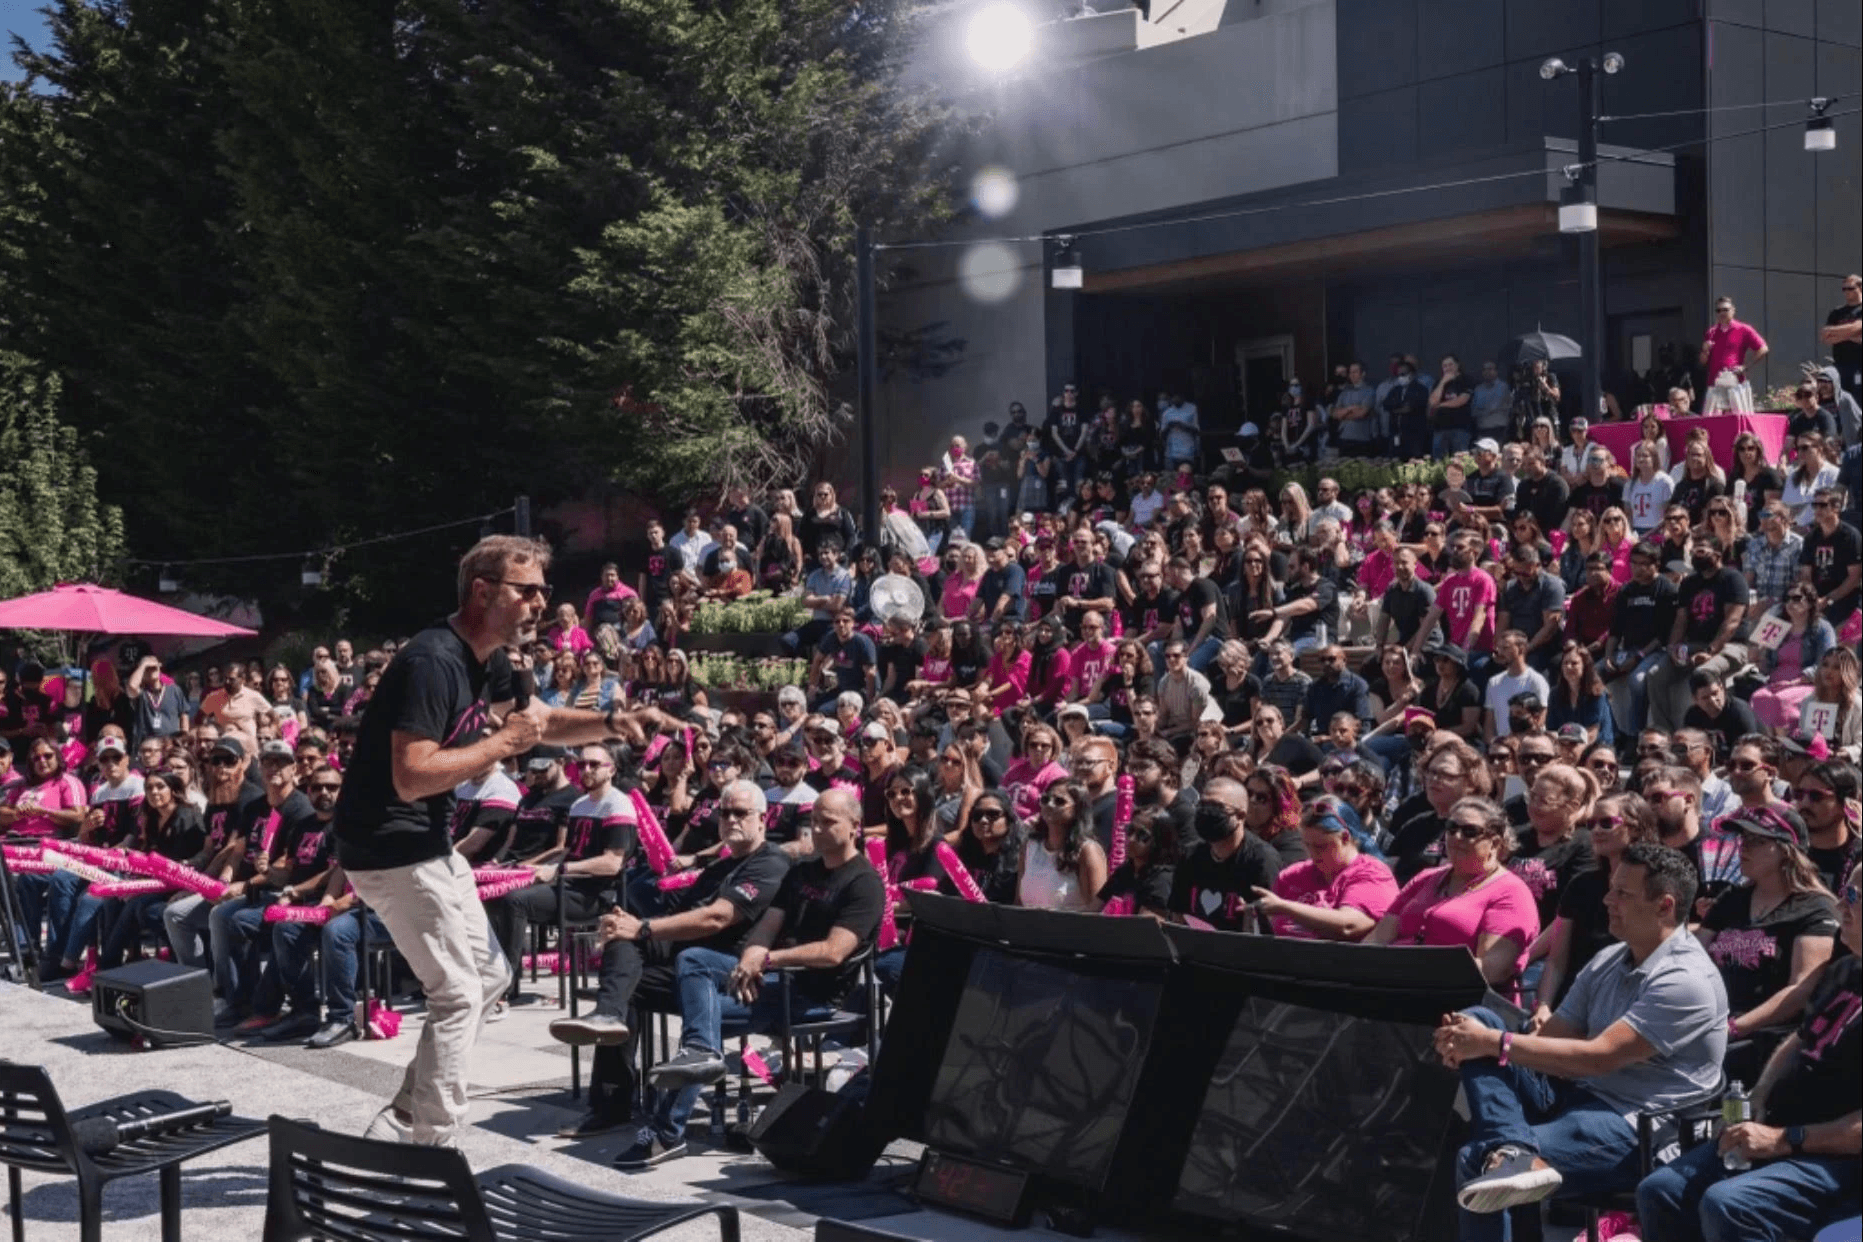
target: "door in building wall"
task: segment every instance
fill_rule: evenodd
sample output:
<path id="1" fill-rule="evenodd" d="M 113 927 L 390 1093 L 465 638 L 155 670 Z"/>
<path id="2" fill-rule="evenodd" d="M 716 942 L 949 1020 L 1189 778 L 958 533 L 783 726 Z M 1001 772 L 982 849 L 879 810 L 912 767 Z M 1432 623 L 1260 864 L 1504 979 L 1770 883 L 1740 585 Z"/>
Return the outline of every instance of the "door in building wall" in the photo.
<path id="1" fill-rule="evenodd" d="M 1265 435 L 1267 418 L 1277 409 L 1288 378 L 1293 372 L 1294 339 L 1290 334 L 1239 342 L 1236 347 L 1238 389 L 1242 397 L 1244 420 L 1257 422 Z"/>
<path id="2" fill-rule="evenodd" d="M 1613 315 L 1609 320 L 1603 381 L 1605 388 L 1615 394 L 1628 417 L 1631 407 L 1646 402 L 1660 402 L 1666 397 L 1666 385 L 1651 382 L 1651 372 L 1668 369 L 1663 365 L 1678 357 L 1684 367 L 1693 363 L 1692 347 L 1686 336 L 1681 308 Z"/>

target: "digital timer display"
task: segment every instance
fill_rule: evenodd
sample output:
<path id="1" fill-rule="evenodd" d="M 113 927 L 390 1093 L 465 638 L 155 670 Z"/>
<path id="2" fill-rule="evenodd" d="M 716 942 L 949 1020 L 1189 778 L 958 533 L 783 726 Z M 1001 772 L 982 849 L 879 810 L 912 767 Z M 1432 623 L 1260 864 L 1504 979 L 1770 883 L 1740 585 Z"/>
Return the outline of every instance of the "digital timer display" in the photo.
<path id="1" fill-rule="evenodd" d="M 927 1149 L 922 1157 L 915 1185 L 915 1194 L 927 1203 L 1019 1227 L 1027 1223 L 1031 1207 L 1026 1201 L 1030 1175 L 1023 1171 L 984 1163 Z"/>

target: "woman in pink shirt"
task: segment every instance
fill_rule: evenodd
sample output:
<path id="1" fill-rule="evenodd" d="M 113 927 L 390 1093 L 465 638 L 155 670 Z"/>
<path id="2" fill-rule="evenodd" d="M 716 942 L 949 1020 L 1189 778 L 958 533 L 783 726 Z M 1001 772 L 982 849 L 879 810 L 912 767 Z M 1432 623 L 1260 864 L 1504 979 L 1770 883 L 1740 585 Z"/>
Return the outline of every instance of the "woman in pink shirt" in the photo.
<path id="1" fill-rule="evenodd" d="M 25 749 L 26 762 L 24 783 L 11 787 L 8 805 L 0 806 L 0 828 L 17 835 L 41 837 L 72 835 L 84 824 L 87 810 L 87 795 L 82 780 L 68 771 L 56 742 L 44 737 L 35 737 Z"/>
<path id="2" fill-rule="evenodd" d="M 1397 882 L 1351 808 L 1330 794 L 1317 799 L 1301 816 L 1299 830 L 1309 860 L 1282 869 L 1270 890 L 1256 888 L 1260 910 L 1272 919 L 1276 936 L 1351 941 L 1362 940 L 1387 912 L 1399 893 Z"/>
<path id="3" fill-rule="evenodd" d="M 941 606 L 944 617 L 954 623 L 966 619 L 969 615 L 987 566 L 981 546 L 971 543 L 963 546 L 958 555 L 958 571 L 946 574 L 941 594 Z"/>
<path id="4" fill-rule="evenodd" d="M 1020 757 L 1013 759 L 1002 776 L 1002 790 L 1013 799 L 1013 807 L 1019 820 L 1033 820 L 1039 812 L 1039 799 L 1051 784 L 1068 776 L 1068 770 L 1060 761 L 1061 745 L 1058 733 L 1049 725 L 1037 724 L 1024 730 Z"/>
<path id="5" fill-rule="evenodd" d="M 1021 702 L 1027 696 L 1029 671 L 1032 658 L 1022 647 L 1019 633 L 1015 627 L 1005 625 L 995 634 L 994 651 L 986 675 L 986 686 L 978 688 L 988 696 L 999 714 Z"/>
<path id="6" fill-rule="evenodd" d="M 544 632 L 544 638 L 554 650 L 560 652 L 567 651 L 577 655 L 592 648 L 593 644 L 588 634 L 581 625 L 574 605 L 566 602 L 558 605 L 553 624 Z"/>
<path id="7" fill-rule="evenodd" d="M 1541 927 L 1535 899 L 1527 884 L 1505 867 L 1513 837 L 1504 811 L 1489 799 L 1463 798 L 1450 809 L 1444 834 L 1447 864 L 1420 872 L 1405 886 L 1364 942 L 1369 944 L 1462 945 L 1475 957 L 1488 984 L 1504 994 L 1510 994 Z"/>

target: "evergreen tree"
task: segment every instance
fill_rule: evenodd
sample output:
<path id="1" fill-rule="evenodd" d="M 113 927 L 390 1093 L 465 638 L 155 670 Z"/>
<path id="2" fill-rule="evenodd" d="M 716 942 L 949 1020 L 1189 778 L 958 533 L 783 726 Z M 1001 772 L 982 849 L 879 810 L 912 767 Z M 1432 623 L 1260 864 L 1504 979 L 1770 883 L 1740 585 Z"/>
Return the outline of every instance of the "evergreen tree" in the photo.
<path id="1" fill-rule="evenodd" d="M 123 554 L 123 517 L 118 507 L 98 502 L 98 474 L 86 458 L 75 431 L 57 417 L 62 385 L 58 379 L 15 354 L 0 352 L 0 458 L 8 467 L 0 476 L 0 598 L 12 598 L 46 589 L 62 582 L 111 580 Z"/>

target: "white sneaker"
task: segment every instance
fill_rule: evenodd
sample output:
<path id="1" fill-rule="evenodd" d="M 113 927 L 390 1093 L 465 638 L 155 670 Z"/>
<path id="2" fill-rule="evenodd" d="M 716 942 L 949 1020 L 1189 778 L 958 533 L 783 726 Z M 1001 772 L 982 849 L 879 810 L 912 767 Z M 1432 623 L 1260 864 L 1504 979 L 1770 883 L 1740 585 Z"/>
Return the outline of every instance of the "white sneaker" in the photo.
<path id="1" fill-rule="evenodd" d="M 412 1121 L 403 1121 L 397 1115 L 392 1104 L 380 1110 L 363 1133 L 364 1138 L 380 1141 L 408 1143 L 412 1141 Z"/>
<path id="2" fill-rule="evenodd" d="M 1509 1144 L 1496 1149 L 1490 1156 L 1483 1173 L 1460 1188 L 1457 1193 L 1458 1204 L 1465 1210 L 1480 1214 L 1496 1213 L 1515 1206 L 1539 1201 L 1556 1192 L 1563 1180 L 1561 1174 L 1541 1159 L 1537 1153 Z"/>
<path id="3" fill-rule="evenodd" d="M 503 1021 L 509 1016 L 510 1008 L 508 1001 L 502 999 L 493 1003 L 484 1020 L 488 1023 Z"/>

